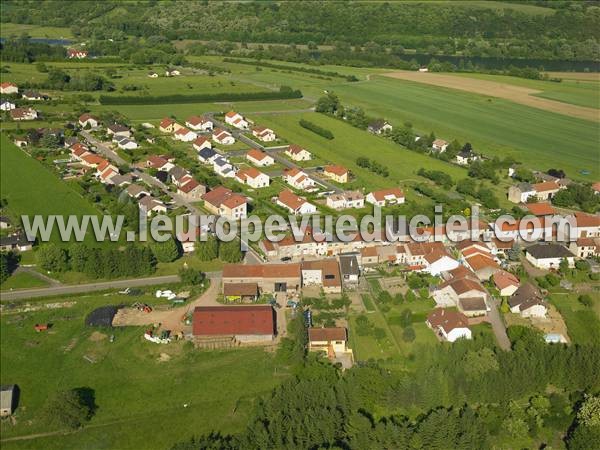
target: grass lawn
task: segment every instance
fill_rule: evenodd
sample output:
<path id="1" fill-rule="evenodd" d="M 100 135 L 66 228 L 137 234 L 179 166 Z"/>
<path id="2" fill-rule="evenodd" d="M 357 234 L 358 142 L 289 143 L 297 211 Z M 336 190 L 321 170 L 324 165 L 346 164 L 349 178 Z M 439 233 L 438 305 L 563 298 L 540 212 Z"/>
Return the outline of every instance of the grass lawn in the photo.
<path id="1" fill-rule="evenodd" d="M 591 294 L 594 303 L 592 308 L 587 308 L 577 301 L 578 294 L 561 292 L 555 292 L 550 295 L 549 301 L 556 306 L 563 317 L 567 326 L 569 336 L 575 344 L 600 343 L 600 301 L 597 297 L 597 294 Z"/>
<path id="2" fill-rule="evenodd" d="M 98 408 L 88 427 L 71 434 L 2 443 L 2 449 L 37 448 L 55 449 L 76 448 L 118 448 L 122 450 L 144 448 L 168 448 L 174 443 L 214 429 L 227 433 L 234 432 L 244 425 L 258 396 L 266 394 L 285 377 L 285 371 L 276 371 L 272 356 L 260 349 L 241 349 L 218 351 L 197 351 L 183 341 L 160 346 L 142 339 L 143 327 L 132 327 L 109 330 L 84 327 L 84 317 L 99 305 L 139 301 L 154 302 L 149 295 L 134 298 L 115 295 L 93 295 L 68 299 L 78 302 L 73 307 L 14 314 L 3 314 L 1 318 L 1 384 L 17 383 L 21 390 L 21 398 L 15 415 L 16 425 L 4 420 L 1 424 L 2 438 L 54 431 L 43 422 L 40 412 L 48 397 L 58 390 L 85 387 L 93 391 Z M 34 323 L 53 323 L 50 332 L 37 334 L 33 329 Z M 162 363 L 158 359 L 161 353 L 167 353 L 171 359 Z M 113 344 L 106 338 L 112 334 L 116 335 Z M 95 363 L 88 362 L 83 356 L 94 358 Z"/>
<path id="3" fill-rule="evenodd" d="M 0 290 L 4 290 L 19 289 L 30 288 L 45 287 L 49 284 L 47 282 L 27 272 L 20 272 L 12 275 L 3 283 L 0 286 Z"/>
<path id="4" fill-rule="evenodd" d="M 1 134 L 1 177 L 0 184 L 3 198 L 7 200 L 9 210 L 12 216 L 17 217 L 24 215 L 32 216 L 39 215 L 46 217 L 53 214 L 66 216 L 71 215 L 81 216 L 85 214 L 97 215 L 98 211 L 81 196 L 55 175 L 49 171 L 40 163 L 29 156 L 10 142 L 6 134 Z M 61 239 L 56 229 L 51 237 L 57 242 Z M 87 237 L 92 238 L 89 232 Z"/>
<path id="5" fill-rule="evenodd" d="M 356 319 L 358 316 L 354 315 L 349 317 L 349 325 L 350 345 L 353 350 L 356 361 L 366 361 L 370 359 L 380 360 L 381 359 L 395 358 L 398 356 L 398 352 L 393 342 L 393 338 L 386 333 L 382 339 L 378 339 L 371 335 L 362 336 L 357 334 L 356 329 Z M 370 322 L 377 328 L 383 329 L 385 320 L 379 312 L 366 314 Z"/>
<path id="6" fill-rule="evenodd" d="M 587 121 L 520 105 L 509 101 L 440 87 L 405 81 L 374 77 L 369 81 L 332 86 L 344 104 L 363 107 L 368 114 L 385 117 L 396 125 L 409 120 L 417 130 L 424 133 L 435 132 L 436 136 L 449 141 L 456 139 L 472 143 L 475 150 L 490 156 L 511 156 L 533 168 L 541 170 L 557 167 L 564 169 L 571 177 L 582 178 L 578 171 L 585 168 L 591 172 L 585 179 L 596 180 L 600 175 L 598 162 L 597 143 L 600 136 L 597 124 Z"/>
<path id="7" fill-rule="evenodd" d="M 385 139 L 377 137 L 333 118 L 317 113 L 305 113 L 301 114 L 267 115 L 261 118 L 261 123 L 271 128 L 290 142 L 301 145 L 306 148 L 320 159 L 342 165 L 351 170 L 357 178 L 359 184 L 370 189 L 388 187 L 406 182 L 425 181 L 415 174 L 422 167 L 444 171 L 456 179 L 464 178 L 467 174 L 465 169 L 432 158 L 403 148 Z M 385 166 L 389 169 L 390 174 L 389 178 L 384 178 L 356 165 L 355 161 L 360 156 L 367 156 Z M 301 127 L 298 123 L 300 119 L 305 119 L 331 131 L 336 137 L 332 140 L 328 140 L 312 132 Z"/>

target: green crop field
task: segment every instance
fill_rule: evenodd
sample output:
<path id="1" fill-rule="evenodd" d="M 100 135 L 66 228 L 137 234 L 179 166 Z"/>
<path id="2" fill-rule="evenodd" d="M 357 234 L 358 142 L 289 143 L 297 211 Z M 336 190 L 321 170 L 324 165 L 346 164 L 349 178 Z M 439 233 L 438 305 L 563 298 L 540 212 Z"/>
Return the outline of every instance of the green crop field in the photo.
<path id="1" fill-rule="evenodd" d="M 450 141 L 455 138 L 473 144 L 475 150 L 490 156 L 512 156 L 532 168 L 544 170 L 554 167 L 563 168 L 570 177 L 582 178 L 578 171 L 585 169 L 591 172 L 585 179 L 596 180 L 600 175 L 598 152 L 599 128 L 595 123 L 520 105 L 505 100 L 412 82 L 374 77 L 370 81 L 339 85 L 332 87 L 344 104 L 363 107 L 369 114 L 385 117 L 396 125 L 410 120 L 416 129 L 424 133 L 435 132 L 436 136 Z"/>
<path id="2" fill-rule="evenodd" d="M 40 163 L 29 156 L 9 141 L 6 135 L 2 133 L 1 138 L 0 166 L 2 198 L 7 201 L 9 211 L 15 217 L 41 215 L 45 217 L 52 214 L 65 215 L 96 215 L 100 213 L 80 195 L 47 169 Z M 52 236 L 58 240 L 59 236 L 56 232 Z"/>
<path id="3" fill-rule="evenodd" d="M 3 22 L 0 27 L 0 36 L 6 38 L 12 35 L 19 36 L 23 33 L 27 33 L 30 37 L 35 38 L 64 39 L 71 39 L 74 37 L 70 29 L 65 27 L 56 27 L 25 24 L 18 24 Z"/>
<path id="4" fill-rule="evenodd" d="M 47 399 L 60 389 L 88 388 L 92 392 L 98 409 L 88 426 L 71 434 L 58 434 L 34 439 L 2 442 L 2 449 L 117 448 L 121 450 L 145 448 L 167 448 L 192 434 L 200 434 L 215 430 L 230 433 L 238 430 L 245 424 L 258 396 L 265 395 L 286 376 L 280 367 L 276 374 L 273 356 L 260 349 L 241 349 L 217 351 L 195 351 L 190 343 L 176 342 L 166 345 L 153 344 L 143 339 L 144 327 L 131 327 L 108 329 L 85 327 L 84 318 L 97 306 L 135 301 L 122 295 L 92 295 L 63 299 L 77 302 L 72 307 L 6 314 L 1 316 L 1 384 L 19 384 L 21 394 L 14 424 L 3 420 L 1 424 L 2 439 L 59 431 L 45 424 L 41 412 Z M 35 323 L 52 323 L 51 331 L 37 334 L 33 328 Z M 150 294 L 136 299 L 155 304 Z M 109 341 L 109 335 L 115 335 L 114 343 Z"/>
<path id="5" fill-rule="evenodd" d="M 532 95 L 576 105 L 599 109 L 600 107 L 600 82 L 596 81 L 588 81 L 564 79 L 560 82 L 533 80 L 515 77 L 498 75 L 453 73 L 453 75 L 469 78 L 473 78 L 524 87 L 541 91 L 541 93 Z"/>

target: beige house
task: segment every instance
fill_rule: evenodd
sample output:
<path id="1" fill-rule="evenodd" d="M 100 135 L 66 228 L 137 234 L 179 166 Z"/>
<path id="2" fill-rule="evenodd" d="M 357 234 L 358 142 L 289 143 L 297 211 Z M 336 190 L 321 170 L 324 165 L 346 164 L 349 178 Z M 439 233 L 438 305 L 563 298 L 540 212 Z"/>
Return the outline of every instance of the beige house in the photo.
<path id="1" fill-rule="evenodd" d="M 300 146 L 295 144 L 290 144 L 284 153 L 290 158 L 295 161 L 309 161 L 312 157 L 311 153 L 307 150 Z"/>
<path id="2" fill-rule="evenodd" d="M 289 293 L 296 292 L 300 289 L 302 284 L 300 264 L 226 264 L 223 268 L 222 280 L 224 285 L 229 284 L 241 283 L 245 284 L 252 283 L 256 283 L 262 293 Z"/>
<path id="3" fill-rule="evenodd" d="M 329 165 L 324 168 L 323 174 L 327 177 L 339 183 L 347 183 L 349 174 L 348 169 L 338 165 Z"/>
<path id="4" fill-rule="evenodd" d="M 309 351 L 324 352 L 331 361 L 342 363 L 343 368 L 350 368 L 354 362 L 352 350 L 347 347 L 347 332 L 346 328 L 337 327 L 335 328 L 308 328 Z"/>
<path id="5" fill-rule="evenodd" d="M 247 199 L 243 196 L 234 192 L 223 186 L 219 186 L 208 192 L 202 196 L 206 208 L 213 213 L 227 218 L 231 220 L 243 219 L 247 217 Z"/>

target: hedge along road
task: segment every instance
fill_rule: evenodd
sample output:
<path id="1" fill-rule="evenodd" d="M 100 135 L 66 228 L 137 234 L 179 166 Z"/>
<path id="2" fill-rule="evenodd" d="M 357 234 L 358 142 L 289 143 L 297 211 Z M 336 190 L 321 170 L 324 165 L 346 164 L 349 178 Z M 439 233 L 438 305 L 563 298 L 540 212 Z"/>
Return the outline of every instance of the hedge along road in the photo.
<path id="1" fill-rule="evenodd" d="M 139 287 L 175 283 L 180 281 L 178 274 L 152 277 L 118 280 L 103 282 L 74 285 L 67 286 L 65 285 L 51 287 L 30 289 L 24 289 L 9 291 L 3 291 L 0 295 L 0 299 L 2 302 L 14 300 L 74 294 L 115 289 L 123 289 L 129 287 Z M 221 277 L 221 272 L 207 272 L 206 276 L 212 279 Z"/>

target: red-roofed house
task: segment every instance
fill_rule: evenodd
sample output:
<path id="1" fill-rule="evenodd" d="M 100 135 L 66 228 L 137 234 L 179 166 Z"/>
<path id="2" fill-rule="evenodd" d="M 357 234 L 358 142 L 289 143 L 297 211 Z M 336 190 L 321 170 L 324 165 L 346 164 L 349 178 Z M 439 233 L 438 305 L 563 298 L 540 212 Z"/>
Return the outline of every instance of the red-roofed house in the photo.
<path id="1" fill-rule="evenodd" d="M 105 159 L 104 159 L 99 156 L 95 154 L 90 153 L 81 157 L 81 163 L 86 166 L 95 168 L 99 165 L 105 161 Z"/>
<path id="2" fill-rule="evenodd" d="M 234 192 L 223 186 L 218 186 L 202 196 L 206 208 L 213 213 L 217 214 L 232 220 L 243 219 L 247 217 L 247 199 L 243 196 Z"/>
<path id="3" fill-rule="evenodd" d="M 174 132 L 173 137 L 175 140 L 179 140 L 183 142 L 189 142 L 193 141 L 198 137 L 196 133 L 184 127 L 181 127 L 181 128 Z"/>
<path id="4" fill-rule="evenodd" d="M 206 192 L 206 187 L 195 180 L 191 179 L 178 187 L 177 193 L 186 199 L 193 201 L 199 201 Z"/>
<path id="5" fill-rule="evenodd" d="M 199 306 L 194 309 L 192 324 L 193 336 L 198 337 L 221 337 L 231 336 L 238 342 L 264 342 L 273 340 L 276 333 L 276 316 L 271 306 L 259 305 L 254 306 L 244 305 L 242 306 Z"/>
<path id="6" fill-rule="evenodd" d="M 366 198 L 366 202 L 382 207 L 388 204 L 403 204 L 405 201 L 405 196 L 400 188 L 390 188 L 369 193 Z"/>
<path id="7" fill-rule="evenodd" d="M 532 184 L 535 191 L 535 194 L 538 200 L 542 201 L 551 199 L 562 187 L 554 181 L 547 181 L 542 183 Z"/>
<path id="8" fill-rule="evenodd" d="M 0 93 L 3 94 L 17 94 L 18 92 L 18 87 L 16 84 L 9 82 L 3 82 L 1 83 L 0 84 Z"/>
<path id="9" fill-rule="evenodd" d="M 34 120 L 38 118 L 37 111 L 32 108 L 13 108 L 9 113 L 12 120 L 19 121 L 23 121 Z"/>
<path id="10" fill-rule="evenodd" d="M 261 291 L 266 293 L 287 292 L 296 292 L 302 286 L 301 269 L 300 264 L 294 263 L 290 264 L 226 264 L 223 268 L 222 276 L 223 284 L 238 283 L 257 283 Z"/>
<path id="11" fill-rule="evenodd" d="M 440 338 L 449 342 L 454 342 L 458 339 L 471 339 L 472 335 L 471 331 L 468 327 L 468 320 L 466 316 L 460 312 L 439 308 L 437 308 L 428 315 L 426 323 Z"/>
<path id="12" fill-rule="evenodd" d="M 162 171 L 168 171 L 174 167 L 175 165 L 164 157 L 153 155 L 148 157 L 146 163 L 146 167 L 156 169 Z"/>
<path id="13" fill-rule="evenodd" d="M 593 183 L 591 187 L 595 194 L 600 194 L 600 182 L 595 182 L 597 183 Z"/>
<path id="14" fill-rule="evenodd" d="M 348 182 L 348 176 L 349 174 L 348 169 L 338 165 L 329 165 L 325 166 L 323 174 L 327 177 L 330 178 L 339 183 L 344 183 Z"/>
<path id="15" fill-rule="evenodd" d="M 285 190 L 279 193 L 277 200 L 277 204 L 288 210 L 291 213 L 297 215 L 312 214 L 317 212 L 317 207 L 308 202 L 304 199 L 298 196 L 289 190 Z"/>
<path id="16" fill-rule="evenodd" d="M 183 127 L 183 126 L 179 124 L 173 119 L 166 117 L 161 120 L 161 121 L 159 125 L 159 129 L 161 132 L 168 133 L 172 133 L 178 130 Z"/>
<path id="17" fill-rule="evenodd" d="M 555 215 L 557 212 L 553 206 L 549 203 L 545 202 L 538 203 L 527 203 L 525 206 L 530 214 L 537 216 Z"/>
<path id="18" fill-rule="evenodd" d="M 270 178 L 268 175 L 261 172 L 257 169 L 252 167 L 248 167 L 238 171 L 235 176 L 236 180 L 253 188 L 259 188 L 268 187 L 270 182 Z"/>
<path id="19" fill-rule="evenodd" d="M 310 178 L 306 173 L 301 170 L 297 168 L 292 168 L 290 169 L 285 169 L 283 174 L 283 178 L 285 182 L 294 188 L 300 190 L 304 190 L 309 189 L 315 187 L 315 181 Z"/>
<path id="20" fill-rule="evenodd" d="M 235 127 L 239 129 L 247 129 L 249 125 L 248 121 L 240 114 L 233 111 L 229 111 L 225 116 L 225 121 L 226 123 Z"/>
<path id="21" fill-rule="evenodd" d="M 193 145 L 193 146 L 196 151 L 200 151 L 206 148 L 208 149 L 212 149 L 212 145 L 211 141 L 207 138 L 203 136 L 199 136 L 194 140 Z"/>
<path id="22" fill-rule="evenodd" d="M 257 149 L 251 149 L 246 155 L 246 159 L 256 166 L 263 167 L 269 166 L 274 164 L 274 158 L 269 155 L 265 152 Z"/>
<path id="23" fill-rule="evenodd" d="M 223 145 L 231 145 L 235 143 L 235 138 L 228 132 L 222 129 L 218 128 L 215 128 L 212 133 L 212 140 Z"/>
<path id="24" fill-rule="evenodd" d="M 88 54 L 87 50 L 83 50 L 71 48 L 67 50 L 67 57 L 70 59 L 74 59 L 72 58 L 78 59 L 82 59 L 87 58 Z"/>
<path id="25" fill-rule="evenodd" d="M 192 116 L 187 119 L 185 123 L 187 127 L 193 130 L 198 131 L 213 131 L 213 122 L 203 117 L 197 116 Z"/>
<path id="26" fill-rule="evenodd" d="M 518 288 L 520 284 L 519 278 L 511 273 L 503 270 L 500 270 L 493 274 L 493 280 L 494 284 L 499 291 L 500 292 L 500 296 L 505 297 L 511 296 Z"/>
<path id="27" fill-rule="evenodd" d="M 255 127 L 252 131 L 253 135 L 260 140 L 264 142 L 271 142 L 276 140 L 277 139 L 276 135 L 272 129 L 264 127 Z"/>
<path id="28" fill-rule="evenodd" d="M 311 153 L 307 150 L 300 146 L 295 144 L 290 144 L 286 150 L 285 149 L 285 154 L 293 160 L 296 161 L 309 161 L 312 157 Z"/>
<path id="29" fill-rule="evenodd" d="M 97 117 L 88 113 L 83 113 L 79 118 L 78 122 L 81 127 L 86 127 L 97 128 L 100 123 L 100 119 Z"/>

